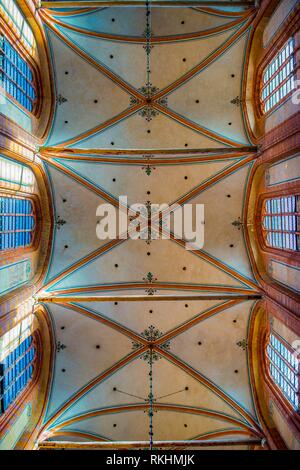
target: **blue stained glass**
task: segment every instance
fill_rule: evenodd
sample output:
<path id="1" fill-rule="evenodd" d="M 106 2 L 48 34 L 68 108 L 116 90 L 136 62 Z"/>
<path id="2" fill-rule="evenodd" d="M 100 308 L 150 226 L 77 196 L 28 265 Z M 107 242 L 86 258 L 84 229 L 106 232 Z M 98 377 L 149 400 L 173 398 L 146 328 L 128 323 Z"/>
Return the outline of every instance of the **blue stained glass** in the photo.
<path id="1" fill-rule="evenodd" d="M 4 79 L 3 83 L 5 91 L 15 99 L 31 113 L 33 109 L 33 103 L 36 99 L 36 95 L 33 83 L 33 76 L 29 66 L 21 57 L 5 37 L 1 36 L 0 39 L 0 48 L 1 72 L 4 73 Z"/>
<path id="2" fill-rule="evenodd" d="M 13 351 L 5 358 L 0 366 L 0 402 L 1 412 L 5 412 L 9 406 L 26 386 L 31 378 L 33 373 L 33 362 L 35 358 L 35 350 L 32 346 L 32 336 L 29 336 Z"/>
<path id="3" fill-rule="evenodd" d="M 33 238 L 33 233 L 35 225 L 35 222 L 33 214 L 33 206 L 31 201 L 26 199 L 11 198 L 5 197 L 0 197 L 0 251 L 10 249 L 21 247 L 29 246 Z"/>

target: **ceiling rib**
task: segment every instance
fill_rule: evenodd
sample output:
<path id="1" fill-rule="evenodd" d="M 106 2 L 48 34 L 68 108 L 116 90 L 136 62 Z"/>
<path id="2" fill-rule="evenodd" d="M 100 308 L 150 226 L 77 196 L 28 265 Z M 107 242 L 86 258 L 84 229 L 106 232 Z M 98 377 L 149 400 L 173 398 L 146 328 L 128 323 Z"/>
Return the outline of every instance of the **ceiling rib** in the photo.
<path id="1" fill-rule="evenodd" d="M 45 24 L 68 46 L 81 57 L 93 66 L 110 79 L 117 85 L 123 89 L 130 94 L 143 101 L 145 100 L 145 96 L 140 93 L 133 87 L 116 75 L 111 71 L 102 65 L 101 65 L 78 47 L 72 42 L 67 39 L 57 28 L 53 23 L 51 17 L 43 9 L 39 9 L 40 15 Z"/>
<path id="2" fill-rule="evenodd" d="M 82 306 L 67 303 L 63 297 L 56 303 L 66 308 L 74 311 L 116 330 L 120 333 L 129 337 L 133 340 L 145 346 L 155 345 L 159 346 L 192 327 L 210 317 L 239 304 L 246 299 L 232 299 L 220 305 L 212 307 L 204 312 L 199 313 L 197 316 L 173 329 L 167 333 L 154 340 L 148 340 L 124 326 L 109 319 L 110 318 L 104 317 L 99 313 L 95 313 Z"/>
<path id="3" fill-rule="evenodd" d="M 120 324 L 113 321 L 108 318 L 104 317 L 100 314 L 93 313 L 93 312 L 83 307 L 77 305 L 73 305 L 66 302 L 61 297 L 59 304 L 66 308 L 74 311 L 94 320 L 111 328 L 118 331 L 120 333 L 125 335 L 134 341 L 136 341 L 146 346 L 149 342 L 141 336 L 137 334 L 125 327 Z"/>
<path id="4" fill-rule="evenodd" d="M 84 160 L 90 161 L 91 156 L 115 156 L 124 155 L 128 157 L 133 156 L 142 156 L 149 153 L 149 159 L 153 158 L 153 162 L 157 163 L 156 157 L 161 155 L 165 156 L 168 155 L 172 157 L 175 156 L 179 159 L 182 158 L 182 163 L 186 162 L 187 156 L 194 155 L 189 158 L 199 158 L 201 162 L 204 154 L 211 157 L 212 159 L 214 155 L 216 159 L 226 157 L 230 158 L 239 157 L 249 153 L 254 155 L 257 151 L 257 146 L 240 146 L 237 148 L 229 148 L 231 147 L 217 148 L 189 149 L 145 149 L 141 150 L 135 149 L 90 149 L 49 147 L 40 147 L 39 152 L 44 155 L 50 158 L 72 158 L 76 159 L 84 156 Z M 164 162 L 170 161 L 166 157 Z M 124 161 L 122 158 L 120 161 Z"/>
<path id="5" fill-rule="evenodd" d="M 204 312 L 202 312 L 198 315 L 190 320 L 186 322 L 182 325 L 180 325 L 169 332 L 159 337 L 155 342 L 156 346 L 157 345 L 163 344 L 171 339 L 187 330 L 192 327 L 200 323 L 208 318 L 226 310 L 241 303 L 243 301 L 234 299 L 227 302 L 221 305 L 212 308 Z"/>
<path id="6" fill-rule="evenodd" d="M 251 24 L 254 18 L 254 15 L 251 15 L 250 17 L 241 28 L 240 28 L 226 41 L 208 57 L 202 61 L 197 65 L 165 88 L 153 95 L 153 99 L 154 101 L 159 99 L 170 93 L 180 86 L 182 85 L 199 73 L 203 69 L 211 63 L 223 53 L 232 46 L 233 43 L 242 36 Z"/>
<path id="7" fill-rule="evenodd" d="M 246 164 L 253 160 L 256 156 L 249 156 L 224 170 L 208 181 L 200 185 L 191 192 L 175 201 L 179 204 L 184 203 L 224 177 L 229 175 Z M 61 273 L 45 285 L 41 290 L 44 291 L 73 271 L 81 267 L 88 262 L 96 258 L 125 240 L 123 239 L 117 239 L 111 241 L 103 247 L 96 250 Z M 115 198 L 112 198 L 103 191 L 66 168 L 55 161 L 51 160 L 51 164 L 70 176 L 97 194 L 106 199 L 112 199 L 114 205 L 117 205 Z M 199 250 L 196 252 L 199 256 L 204 257 L 212 264 L 213 264 L 219 269 L 220 267 L 225 270 L 228 274 L 233 275 L 246 284 L 256 288 L 256 285 L 232 269 Z M 68 289 L 63 291 L 65 294 L 79 292 L 93 292 L 104 286 L 92 286 L 88 288 Z M 219 292 L 223 291 L 226 292 L 246 293 L 245 290 L 239 290 L 231 288 L 224 288 L 219 288 Z M 116 284 L 103 287 L 110 291 L 117 286 L 122 289 L 127 287 L 126 284 Z M 128 283 L 127 288 L 132 288 L 132 284 L 137 288 L 144 288 L 145 283 Z M 184 242 L 178 240 L 173 237 L 176 242 L 183 246 Z M 208 291 L 216 289 L 209 287 Z M 162 286 L 167 289 L 165 282 Z M 185 285 L 181 285 L 181 288 L 185 288 Z M 163 211 L 162 215 L 167 215 Z M 195 285 L 191 287 L 195 290 Z M 196 286 L 197 291 L 200 286 Z M 178 288 L 178 284 L 174 285 Z M 153 216 L 153 221 L 156 219 Z M 47 159 L 41 155 L 42 158 Z"/>
<path id="8" fill-rule="evenodd" d="M 38 444 L 40 450 L 69 449 L 95 450 L 116 449 L 143 448 L 147 448 L 149 445 L 148 441 L 134 441 L 130 442 L 126 441 L 100 442 L 77 442 L 55 441 L 43 441 Z M 161 448 L 192 448 L 225 446 L 228 447 L 234 446 L 257 445 L 261 445 L 261 439 L 257 438 L 245 438 L 247 439 L 217 440 L 200 440 L 178 441 L 153 441 L 153 446 Z"/>
<path id="9" fill-rule="evenodd" d="M 149 39 L 151 44 L 179 41 L 206 37 L 217 33 L 225 31 L 241 23 L 245 17 L 251 15 L 251 10 L 244 13 L 244 16 L 234 20 L 230 23 L 203 31 L 182 34 L 178 35 L 162 36 L 153 36 Z M 144 37 L 133 36 L 117 35 L 111 34 L 88 30 L 66 23 L 54 17 L 46 11 L 46 15 L 51 16 L 51 21 L 56 24 L 69 30 L 92 37 L 105 40 L 121 41 L 128 43 L 146 43 L 147 39 Z M 56 11 L 54 13 L 56 16 Z M 71 12 L 72 16 L 73 12 Z"/>
<path id="10" fill-rule="evenodd" d="M 218 260 L 214 258 L 206 252 L 202 250 L 196 250 L 191 253 L 197 256 L 213 265 L 217 268 L 220 269 L 229 275 L 237 279 L 249 287 L 253 289 L 257 292 L 257 289 L 259 289 L 258 285 L 254 282 L 242 275 L 234 269 Z M 176 243 L 183 247 L 185 250 L 185 242 L 182 240 L 176 239 L 172 233 L 170 238 Z"/>
<path id="11" fill-rule="evenodd" d="M 148 349 L 145 345 L 139 349 L 132 352 L 131 353 L 97 376 L 74 394 L 45 422 L 43 427 L 40 432 L 41 434 L 54 424 L 57 419 L 72 405 L 76 402 L 85 394 L 92 389 L 101 382 L 141 355 Z"/>
<path id="12" fill-rule="evenodd" d="M 260 430 L 257 423 L 250 414 L 244 409 L 234 400 L 229 396 L 219 389 L 216 385 L 194 369 L 169 352 L 154 345 L 153 349 L 166 359 L 183 370 L 197 380 L 203 385 L 210 389 L 214 393 L 218 396 L 222 398 L 225 402 L 239 413 L 252 427 L 258 434 L 260 434 Z"/>
<path id="13" fill-rule="evenodd" d="M 129 295 L 119 296 L 121 295 L 113 296 L 76 296 L 70 297 L 68 296 L 60 297 L 53 295 L 38 297 L 39 302 L 50 303 L 60 303 L 63 301 L 67 303 L 78 302 L 137 302 L 176 301 L 194 300 L 192 301 L 212 300 L 218 301 L 219 300 L 248 300 L 261 299 L 261 295 L 253 292 L 249 292 L 246 294 L 215 294 L 189 295 L 151 295 L 153 296 L 145 295 Z"/>
<path id="14" fill-rule="evenodd" d="M 155 410 L 193 414 L 202 416 L 206 416 L 230 423 L 250 432 L 252 436 L 260 437 L 260 432 L 255 431 L 250 425 L 238 419 L 219 412 L 208 409 L 201 409 L 203 408 L 174 404 L 155 403 L 152 405 Z M 110 407 L 107 407 L 96 410 L 86 412 L 68 419 L 59 423 L 50 430 L 50 436 L 55 435 L 55 433 L 65 427 L 90 418 L 111 414 L 117 414 L 122 412 L 126 412 L 144 410 L 150 407 L 149 403 L 139 403 L 137 404 L 128 404 Z"/>
<path id="15" fill-rule="evenodd" d="M 85 264 L 101 255 L 106 252 L 110 250 L 115 246 L 125 241 L 124 239 L 118 239 L 110 241 L 105 245 L 90 253 L 82 259 L 70 266 L 62 272 L 56 276 L 44 285 L 42 287 L 36 294 L 38 296 L 40 292 L 44 292 L 63 278 L 72 272 Z"/>
<path id="16" fill-rule="evenodd" d="M 67 140 L 56 145 L 59 148 L 64 148 L 79 142 L 92 136 L 96 134 L 104 131 L 110 127 L 131 116 L 137 112 L 142 109 L 145 103 L 139 103 L 126 109 L 117 115 L 116 115 L 102 123 L 83 133 L 77 136 Z"/>
<path id="17" fill-rule="evenodd" d="M 193 130 L 203 135 L 221 143 L 227 145 L 238 148 L 242 145 L 232 140 L 222 136 L 210 130 L 205 128 L 194 122 L 187 119 L 169 108 L 166 107 L 159 104 L 155 101 L 153 101 L 153 108 L 172 119 L 188 128 Z"/>
<path id="18" fill-rule="evenodd" d="M 202 434 L 192 439 L 193 441 L 197 440 L 198 441 L 209 440 L 209 441 L 220 438 L 224 439 L 224 437 L 235 436 L 245 436 L 252 437 L 257 439 L 256 435 L 253 435 L 250 430 L 246 429 L 229 429 L 227 430 L 217 431 L 212 433 Z M 70 437 L 80 437 L 94 441 L 99 442 L 111 442 L 109 439 L 93 434 L 87 432 L 83 432 L 71 430 L 59 430 L 51 433 L 52 443 L 55 437 L 61 436 Z M 48 440 L 43 442 L 49 442 Z M 176 446 L 173 448 L 176 449 Z"/>
<path id="19" fill-rule="evenodd" d="M 145 0 L 95 0 L 83 1 L 85 0 L 78 1 L 74 0 L 60 1 L 53 1 L 41 0 L 41 6 L 47 8 L 83 8 L 87 7 L 91 8 L 108 7 L 125 7 L 129 6 L 140 7 L 145 7 Z M 173 7 L 209 7 L 213 6 L 228 7 L 250 7 L 252 8 L 256 6 L 256 2 L 250 0 L 241 1 L 219 0 L 152 0 L 152 7 L 158 6 Z"/>
<path id="20" fill-rule="evenodd" d="M 69 295 L 72 296 L 76 294 L 107 291 L 140 289 L 144 290 L 153 287 L 158 290 L 175 290 L 179 291 L 182 290 L 198 292 L 217 292 L 219 296 L 221 293 L 228 294 L 228 293 L 248 296 L 252 293 L 246 288 L 209 285 L 203 285 L 180 283 L 167 283 L 169 282 L 160 283 L 156 281 L 155 283 L 134 282 L 126 283 L 119 283 L 96 285 L 85 287 L 71 288 L 58 290 L 53 292 L 54 297 Z M 56 283 L 59 279 L 56 278 L 52 280 L 37 293 L 37 298 L 51 299 L 51 293 L 50 294 L 43 292 L 51 285 Z M 67 274 L 64 273 L 58 277 L 63 277 Z M 152 295 L 148 295 L 150 301 L 152 299 Z M 84 257 L 84 264 L 88 262 Z M 191 296 L 189 297 L 192 299 L 195 297 Z M 74 269 L 70 269 L 71 272 Z"/>

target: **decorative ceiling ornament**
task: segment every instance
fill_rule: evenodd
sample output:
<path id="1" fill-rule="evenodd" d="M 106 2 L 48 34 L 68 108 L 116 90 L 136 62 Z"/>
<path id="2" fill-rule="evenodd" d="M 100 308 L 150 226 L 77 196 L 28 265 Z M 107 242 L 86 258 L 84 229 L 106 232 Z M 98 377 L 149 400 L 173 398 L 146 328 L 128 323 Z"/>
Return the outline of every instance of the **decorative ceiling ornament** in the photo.
<path id="1" fill-rule="evenodd" d="M 64 225 L 66 224 L 66 221 L 60 218 L 60 216 L 57 216 L 55 223 L 57 227 L 57 229 L 59 229 Z"/>
<path id="2" fill-rule="evenodd" d="M 146 175 L 149 176 L 152 174 L 152 170 L 155 170 L 156 168 L 156 167 L 150 164 L 150 159 L 154 156 L 152 155 L 145 155 L 143 156 L 147 161 L 147 162 L 146 166 L 142 166 L 141 169 L 144 170 L 145 170 Z"/>
<path id="3" fill-rule="evenodd" d="M 230 101 L 230 102 L 238 107 L 240 107 L 243 101 L 239 96 L 236 96 L 235 98 Z"/>
<path id="4" fill-rule="evenodd" d="M 138 114 L 143 117 L 149 122 L 155 117 L 161 113 L 153 107 L 154 100 L 155 94 L 159 91 L 159 87 L 153 86 L 150 82 L 138 89 L 139 92 L 145 96 L 147 103 Z M 167 106 L 168 102 L 167 96 L 166 98 L 165 96 L 155 101 L 159 104 L 163 106 Z M 136 99 L 131 100 L 131 105 L 139 104 L 137 103 L 140 102 Z"/>
<path id="5" fill-rule="evenodd" d="M 58 353 L 65 349 L 66 349 L 66 345 L 62 344 L 59 340 L 56 345 L 56 350 Z"/>
<path id="6" fill-rule="evenodd" d="M 159 115 L 159 111 L 154 108 L 153 107 L 151 103 L 149 104 L 148 104 L 140 110 L 138 114 L 142 117 L 146 119 L 147 122 L 149 122 L 155 117 Z"/>
<path id="7" fill-rule="evenodd" d="M 162 357 L 157 350 L 153 351 L 153 344 L 164 334 L 153 325 L 152 324 L 141 333 L 141 336 L 147 340 L 150 344 L 148 350 L 141 355 L 141 358 L 149 363 L 151 359 L 151 353 L 152 355 L 152 362 L 158 360 Z M 159 346 L 159 348 L 166 351 L 170 351 L 170 341 L 167 341 Z M 142 344 L 138 342 L 132 342 L 132 349 L 137 350 L 142 347 Z"/>
<path id="8" fill-rule="evenodd" d="M 151 272 L 148 272 L 146 276 L 146 277 L 143 278 L 143 281 L 149 284 L 153 284 L 157 280 Z M 157 291 L 156 290 L 155 288 L 151 286 L 152 287 L 148 287 L 145 289 L 145 293 L 146 293 L 149 295 L 155 295 L 153 294 Z"/>
<path id="9" fill-rule="evenodd" d="M 62 105 L 64 103 L 68 101 L 67 98 L 64 97 L 60 94 L 59 94 L 56 99 L 58 105 Z"/>
<path id="10" fill-rule="evenodd" d="M 245 351 L 248 347 L 248 343 L 246 339 L 244 339 L 242 340 L 237 342 L 236 345 L 240 347 Z"/>
<path id="11" fill-rule="evenodd" d="M 232 225 L 238 229 L 238 230 L 242 230 L 241 229 L 243 226 L 244 225 L 243 222 L 242 222 L 240 217 L 238 217 L 238 219 L 233 222 L 232 221 Z"/>

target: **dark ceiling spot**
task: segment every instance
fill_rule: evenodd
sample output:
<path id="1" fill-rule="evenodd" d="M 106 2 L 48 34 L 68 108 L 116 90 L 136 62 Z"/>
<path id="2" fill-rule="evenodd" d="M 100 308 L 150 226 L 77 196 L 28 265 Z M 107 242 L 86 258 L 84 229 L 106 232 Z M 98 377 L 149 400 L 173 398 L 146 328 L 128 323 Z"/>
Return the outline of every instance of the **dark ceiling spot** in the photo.
<path id="1" fill-rule="evenodd" d="M 202 345 L 202 342 L 200 341 L 199 340 L 198 345 Z"/>
<path id="2" fill-rule="evenodd" d="M 185 143 L 185 147 L 189 146 L 188 145 L 188 143 Z"/>
<path id="3" fill-rule="evenodd" d="M 188 304 L 185 304 L 186 309 L 188 306 Z"/>
<path id="4" fill-rule="evenodd" d="M 152 193 L 148 190 L 147 193 L 149 195 Z"/>
<path id="5" fill-rule="evenodd" d="M 186 391 L 189 390 L 189 387 L 186 386 L 185 389 Z"/>
<path id="6" fill-rule="evenodd" d="M 232 196 L 229 194 L 227 194 L 227 197 L 230 198 Z"/>
<path id="7" fill-rule="evenodd" d="M 237 374 L 238 372 L 238 370 L 233 371 Z"/>
<path id="8" fill-rule="evenodd" d="M 117 268 L 118 268 L 118 264 L 113 265 Z"/>
<path id="9" fill-rule="evenodd" d="M 114 305 L 118 305 L 118 302 L 114 302 Z"/>
<path id="10" fill-rule="evenodd" d="M 100 345 L 96 345 L 96 349 L 100 349 Z"/>
<path id="11" fill-rule="evenodd" d="M 187 268 L 185 267 L 181 268 L 185 271 Z"/>
<path id="12" fill-rule="evenodd" d="M 115 22 L 115 18 L 112 18 L 111 21 L 114 22 Z"/>
<path id="13" fill-rule="evenodd" d="M 65 328 L 65 326 L 61 326 L 61 330 L 64 330 Z"/>
<path id="14" fill-rule="evenodd" d="M 235 246 L 232 244 L 228 245 L 232 248 Z"/>
<path id="15" fill-rule="evenodd" d="M 114 142 L 111 142 L 112 147 L 114 144 Z"/>
<path id="16" fill-rule="evenodd" d="M 113 427 L 116 427 L 117 425 L 118 424 L 113 424 Z"/>
<path id="17" fill-rule="evenodd" d="M 236 323 L 238 321 L 235 319 L 234 318 L 233 323 Z"/>
<path id="18" fill-rule="evenodd" d="M 187 428 L 187 424 L 183 424 L 185 425 L 183 426 Z"/>
<path id="19" fill-rule="evenodd" d="M 113 178 L 112 181 L 115 182 L 116 180 L 116 178 Z"/>
<path id="20" fill-rule="evenodd" d="M 232 124 L 232 122 L 229 122 L 228 125 L 231 126 Z"/>
<path id="21" fill-rule="evenodd" d="M 99 102 L 98 101 L 96 98 L 94 101 L 95 104 Z"/>
<path id="22" fill-rule="evenodd" d="M 181 59 L 184 61 L 182 62 L 186 62 L 186 58 Z"/>
<path id="23" fill-rule="evenodd" d="M 181 24 L 185 24 L 185 21 L 183 20 L 182 19 Z"/>
<path id="24" fill-rule="evenodd" d="M 115 57 L 111 54 L 110 57 L 112 59 Z"/>
<path id="25" fill-rule="evenodd" d="M 231 77 L 234 78 L 235 76 L 235 74 L 231 74 Z"/>
<path id="26" fill-rule="evenodd" d="M 149 310 L 149 313 L 153 313 L 153 310 Z"/>
<path id="27" fill-rule="evenodd" d="M 147 252 L 147 255 L 150 256 L 152 254 L 149 252 Z"/>
<path id="28" fill-rule="evenodd" d="M 65 372 L 67 370 L 63 368 L 63 369 L 60 370 L 63 372 Z"/>
<path id="29" fill-rule="evenodd" d="M 65 124 L 68 124 L 68 122 L 69 121 L 65 120 Z"/>
<path id="30" fill-rule="evenodd" d="M 198 99 L 194 102 L 199 103 L 199 99 Z"/>
<path id="31" fill-rule="evenodd" d="M 68 75 L 70 73 L 67 71 L 65 71 L 65 75 Z"/>
<path id="32" fill-rule="evenodd" d="M 189 178 L 186 176 L 184 176 L 184 179 L 187 180 Z"/>
<path id="33" fill-rule="evenodd" d="M 152 132 L 151 131 L 149 128 L 147 131 L 148 134 Z"/>
<path id="34" fill-rule="evenodd" d="M 64 248 L 67 249 L 68 247 L 68 245 L 64 245 Z"/>
<path id="35" fill-rule="evenodd" d="M 118 389 L 115 387 L 113 387 L 113 391 L 116 391 Z"/>

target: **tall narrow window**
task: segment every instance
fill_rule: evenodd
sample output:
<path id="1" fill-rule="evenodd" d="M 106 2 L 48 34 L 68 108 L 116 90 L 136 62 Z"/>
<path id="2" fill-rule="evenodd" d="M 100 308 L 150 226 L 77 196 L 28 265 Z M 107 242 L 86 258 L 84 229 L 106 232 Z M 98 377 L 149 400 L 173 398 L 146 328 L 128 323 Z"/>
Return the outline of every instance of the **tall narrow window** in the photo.
<path id="1" fill-rule="evenodd" d="M 30 246 L 32 243 L 34 235 L 35 223 L 35 218 L 32 201 L 28 199 L 13 197 L 8 197 L 0 196 L 0 251 L 13 249 Z"/>
<path id="2" fill-rule="evenodd" d="M 0 188 L 10 189 L 16 191 L 21 191 L 27 193 L 34 193 L 37 188 L 36 187 L 34 175 L 30 168 L 26 166 L 11 160 L 0 155 Z"/>
<path id="3" fill-rule="evenodd" d="M 265 114 L 272 109 L 286 96 L 293 90 L 295 83 L 295 68 L 294 45 L 294 39 L 290 38 L 284 46 L 273 59 L 271 63 L 267 67 L 263 75 L 263 80 L 261 90 L 261 100 L 262 110 Z"/>
<path id="4" fill-rule="evenodd" d="M 35 357 L 35 349 L 32 334 L 25 339 L 12 351 L 4 358 L 2 360 L 0 364 L 0 402 L 1 412 L 4 413 L 10 405 L 27 385 L 31 379 L 33 374 Z"/>
<path id="5" fill-rule="evenodd" d="M 5 91 L 10 95 L 25 108 L 29 111 L 33 113 L 36 99 L 36 92 L 34 84 L 32 71 L 27 63 L 5 37 L 0 36 L 0 59 L 1 83 Z"/>
<path id="6" fill-rule="evenodd" d="M 35 39 L 30 27 L 14 0 L 1 0 L 0 6 L 0 10 L 3 17 L 8 26 L 14 31 L 18 38 L 22 40 L 23 44 L 32 52 L 33 48 L 35 48 Z"/>
<path id="7" fill-rule="evenodd" d="M 269 370 L 272 378 L 283 394 L 295 410 L 299 410 L 299 370 L 299 362 L 295 355 L 295 351 L 284 340 L 273 333 L 270 334 L 269 344 L 267 348 L 267 352 L 269 360 Z"/>
<path id="8" fill-rule="evenodd" d="M 269 246 L 281 249 L 296 251 L 298 251 L 300 247 L 300 198 L 296 195 L 292 195 L 290 196 L 280 197 L 266 200 L 263 209 L 263 231 L 265 243 Z"/>

